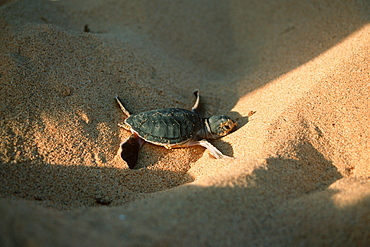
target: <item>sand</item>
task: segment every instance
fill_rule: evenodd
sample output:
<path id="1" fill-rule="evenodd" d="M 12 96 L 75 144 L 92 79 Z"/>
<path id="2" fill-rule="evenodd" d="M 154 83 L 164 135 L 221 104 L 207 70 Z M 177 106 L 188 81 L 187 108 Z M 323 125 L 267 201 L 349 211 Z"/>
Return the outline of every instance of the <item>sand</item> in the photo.
<path id="1" fill-rule="evenodd" d="M 364 0 L 356 1 L 128 1 L 63 1 L 21 0 L 17 1 L 1 1 L 0 14 L 0 140 L 0 246 L 368 246 L 370 242 L 370 24 L 370 3 Z M 225 153 L 236 159 L 215 160 L 201 147 L 169 150 L 149 144 L 145 144 L 139 155 L 139 169 L 130 170 L 117 153 L 120 142 L 129 137 L 130 133 L 116 125 L 125 119 L 114 99 L 117 94 L 131 112 L 138 112 L 165 107 L 178 107 L 190 109 L 194 102 L 193 89 L 200 89 L 205 115 L 226 114 L 238 120 L 239 128 L 229 135 L 212 143 Z"/>

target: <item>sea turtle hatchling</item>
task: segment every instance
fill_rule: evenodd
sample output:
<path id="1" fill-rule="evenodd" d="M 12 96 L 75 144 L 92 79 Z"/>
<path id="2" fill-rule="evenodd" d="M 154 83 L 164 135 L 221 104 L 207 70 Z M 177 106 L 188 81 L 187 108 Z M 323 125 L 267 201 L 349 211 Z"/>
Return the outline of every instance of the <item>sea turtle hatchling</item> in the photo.
<path id="1" fill-rule="evenodd" d="M 125 141 L 121 143 L 119 152 L 123 160 L 126 161 L 130 169 L 134 168 L 137 162 L 139 151 L 144 142 L 148 142 L 157 145 L 163 146 L 169 149 L 173 148 L 186 147 L 198 145 L 202 146 L 208 149 L 213 157 L 218 159 L 223 158 L 233 158 L 223 154 L 205 139 L 217 139 L 230 133 L 238 125 L 229 117 L 224 115 L 212 116 L 208 118 L 203 118 L 196 112 L 199 106 L 200 98 L 198 90 L 194 91 L 196 97 L 196 101 L 191 111 L 185 109 L 175 108 L 167 108 L 148 111 L 136 114 L 131 114 L 123 105 L 117 95 L 116 100 L 124 114 L 128 117 L 123 124 L 118 124 L 119 126 L 131 131 L 132 135 Z"/>

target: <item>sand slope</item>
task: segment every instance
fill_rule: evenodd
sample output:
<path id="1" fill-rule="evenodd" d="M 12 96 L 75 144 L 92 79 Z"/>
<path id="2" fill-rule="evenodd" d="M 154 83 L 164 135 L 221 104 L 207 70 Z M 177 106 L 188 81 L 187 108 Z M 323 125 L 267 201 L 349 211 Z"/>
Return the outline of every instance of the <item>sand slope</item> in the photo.
<path id="1" fill-rule="evenodd" d="M 3 217 L 0 226 L 0 246 L 298 246 L 367 246 L 370 242 L 370 140 L 370 69 L 370 29 L 369 22 L 370 4 L 366 1 L 231 1 L 78 1 L 3 1 L 0 11 L 0 82 L 1 86 L 0 97 L 0 213 Z M 235 156 L 236 160 L 215 160 L 202 148 L 167 150 L 151 145 L 144 145 L 139 157 L 140 170 L 130 170 L 117 154 L 118 144 L 130 134 L 116 125 L 124 119 L 113 98 L 119 94 L 130 111 L 136 112 L 163 107 L 191 108 L 194 100 L 192 92 L 197 87 L 201 91 L 205 114 L 227 114 L 238 120 L 239 130 L 213 143 L 226 154 Z"/>

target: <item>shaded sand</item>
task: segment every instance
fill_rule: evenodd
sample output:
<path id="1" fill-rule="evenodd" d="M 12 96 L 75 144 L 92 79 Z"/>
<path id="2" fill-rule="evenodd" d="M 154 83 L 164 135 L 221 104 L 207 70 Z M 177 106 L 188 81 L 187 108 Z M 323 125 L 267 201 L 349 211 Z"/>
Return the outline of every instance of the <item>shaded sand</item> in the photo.
<path id="1" fill-rule="evenodd" d="M 370 110 L 370 24 L 370 3 L 366 1 L 194 1 L 45 1 L 1 1 L 0 18 L 0 94 L 0 216 L 0 246 L 367 246 L 370 242 Z M 206 115 L 227 114 L 238 120 L 239 130 L 213 143 L 226 154 L 235 156 L 236 160 L 215 160 L 202 148 L 168 150 L 151 145 L 144 145 L 139 157 L 139 170 L 130 170 L 117 154 L 118 144 L 130 134 L 116 125 L 124 119 L 114 100 L 114 95 L 119 95 L 129 110 L 135 112 L 164 107 L 191 108 L 194 100 L 192 90 L 200 88 Z"/>

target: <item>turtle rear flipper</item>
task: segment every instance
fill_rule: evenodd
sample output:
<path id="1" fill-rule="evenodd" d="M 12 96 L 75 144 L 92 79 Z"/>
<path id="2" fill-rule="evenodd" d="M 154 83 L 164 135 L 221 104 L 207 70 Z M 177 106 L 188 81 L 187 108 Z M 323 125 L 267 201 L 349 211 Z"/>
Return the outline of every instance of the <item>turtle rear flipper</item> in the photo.
<path id="1" fill-rule="evenodd" d="M 144 140 L 140 138 L 137 134 L 132 134 L 126 141 L 121 143 L 119 152 L 122 159 L 126 162 L 130 169 L 134 169 L 137 163 L 139 151 L 142 146 L 144 142 Z"/>
<path id="2" fill-rule="evenodd" d="M 116 100 L 120 107 L 123 113 L 128 117 L 130 117 L 131 113 L 124 107 L 121 101 L 118 96 L 115 96 Z"/>

